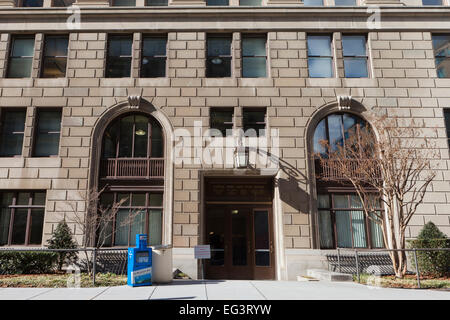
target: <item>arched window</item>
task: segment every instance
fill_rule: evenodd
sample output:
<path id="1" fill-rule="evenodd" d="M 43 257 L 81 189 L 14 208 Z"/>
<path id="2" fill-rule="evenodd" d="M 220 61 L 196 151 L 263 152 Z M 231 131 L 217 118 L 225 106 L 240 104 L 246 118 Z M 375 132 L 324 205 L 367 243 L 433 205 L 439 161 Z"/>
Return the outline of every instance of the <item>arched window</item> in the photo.
<path id="1" fill-rule="evenodd" d="M 163 158 L 164 152 L 162 128 L 158 122 L 150 116 L 140 113 L 133 113 L 122 115 L 111 123 L 106 129 L 103 137 L 102 154 L 101 177 L 110 179 L 127 178 L 125 179 L 140 178 L 163 178 L 164 159 Z"/>
<path id="2" fill-rule="evenodd" d="M 316 179 L 317 195 L 318 220 L 320 239 L 320 248 L 325 249 L 338 248 L 379 248 L 384 246 L 380 225 L 365 216 L 360 200 L 352 185 L 343 180 L 335 183 L 331 180 L 323 181 Z M 327 157 L 328 152 L 336 151 L 339 146 L 344 146 L 351 136 L 355 134 L 359 137 L 361 130 L 368 127 L 367 121 L 351 113 L 340 112 L 328 115 L 319 122 L 315 129 L 313 137 L 313 153 L 322 155 L 322 159 Z M 323 173 L 320 161 L 316 160 L 315 165 L 319 178 Z M 376 211 L 382 211 L 381 200 Z M 326 141 L 326 147 L 323 142 Z M 332 174 L 340 174 L 334 172 Z"/>

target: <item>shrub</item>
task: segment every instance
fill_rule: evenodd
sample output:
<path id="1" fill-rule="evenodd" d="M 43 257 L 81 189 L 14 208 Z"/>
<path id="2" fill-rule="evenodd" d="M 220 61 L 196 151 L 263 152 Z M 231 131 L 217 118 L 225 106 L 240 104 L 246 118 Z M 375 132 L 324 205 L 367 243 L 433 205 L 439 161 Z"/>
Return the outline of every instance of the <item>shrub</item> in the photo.
<path id="1" fill-rule="evenodd" d="M 69 227 L 64 220 L 59 222 L 57 226 L 53 232 L 51 239 L 48 240 L 48 249 L 77 249 L 77 244 L 74 240 L 71 232 Z M 58 258 L 58 269 L 61 270 L 64 262 L 72 263 L 77 261 L 78 257 L 77 256 L 77 252 L 72 251 L 72 252 L 57 252 Z"/>
<path id="2" fill-rule="evenodd" d="M 450 251 L 417 251 L 417 257 L 420 273 L 433 276 L 444 276 L 450 273 Z M 423 227 L 416 240 L 412 240 L 409 242 L 411 248 L 450 248 L 450 239 L 447 238 L 445 234 L 440 231 L 434 223 L 429 222 Z"/>
<path id="3" fill-rule="evenodd" d="M 55 271 L 58 255 L 54 253 L 50 252 L 15 251 L 0 251 L 0 272 L 3 274 L 31 274 L 50 273 Z"/>

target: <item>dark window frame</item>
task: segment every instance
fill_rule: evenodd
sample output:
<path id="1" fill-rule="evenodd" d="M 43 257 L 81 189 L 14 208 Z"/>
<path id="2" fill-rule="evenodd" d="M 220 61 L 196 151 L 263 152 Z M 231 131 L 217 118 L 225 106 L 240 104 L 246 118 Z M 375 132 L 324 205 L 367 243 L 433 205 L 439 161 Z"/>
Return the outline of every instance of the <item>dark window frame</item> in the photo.
<path id="1" fill-rule="evenodd" d="M 16 35 L 11 35 L 10 47 L 9 50 L 6 74 L 6 78 L 15 79 L 25 79 L 30 78 L 34 75 L 32 74 L 33 68 L 33 64 L 34 54 L 36 49 L 35 47 L 36 35 L 34 34 L 20 35 L 14 34 Z M 11 61 L 13 58 L 16 59 L 31 59 L 31 64 L 29 72 L 29 76 L 25 77 L 11 77 L 10 75 Z M 33 55 L 31 56 L 13 56 L 15 41 L 15 40 L 19 39 L 32 39 L 33 41 Z"/>
<path id="2" fill-rule="evenodd" d="M 448 145 L 449 151 L 450 149 L 450 108 L 446 108 L 442 111 L 444 111 L 444 119 L 445 125 L 448 122 L 449 125 L 448 126 L 446 125 L 446 129 Z"/>
<path id="3" fill-rule="evenodd" d="M 32 7 L 40 8 L 44 6 L 44 0 L 39 0 L 42 1 L 42 5 L 36 6 L 24 6 L 24 2 L 27 2 L 24 0 L 17 0 L 17 7 L 28 8 L 34 8 Z"/>
<path id="4" fill-rule="evenodd" d="M 232 131 L 234 128 L 234 108 L 232 107 L 211 107 L 210 110 L 210 129 L 215 129 L 221 131 L 223 137 L 232 136 Z M 221 125 L 226 128 L 219 128 L 214 126 L 212 114 L 217 111 L 220 112 L 230 112 L 231 114 L 231 121 L 224 121 Z M 226 134 L 229 133 L 229 135 Z"/>
<path id="5" fill-rule="evenodd" d="M 62 5 L 56 5 L 55 3 L 57 0 L 53 0 L 52 3 L 52 7 L 66 7 L 66 8 L 71 6 L 77 1 L 75 0 L 69 0 L 70 2 L 70 4 L 66 4 L 65 1 L 66 0 L 58 0 Z"/>
<path id="6" fill-rule="evenodd" d="M 357 195 L 356 190 L 345 190 L 345 189 L 337 191 L 338 190 L 330 191 L 325 189 L 323 190 L 319 189 L 317 192 L 317 196 L 322 195 L 328 196 L 330 207 L 320 207 L 318 202 L 317 205 L 317 213 L 320 214 L 319 210 L 320 211 L 329 211 L 332 224 L 332 230 L 333 248 L 322 248 L 319 243 L 320 249 L 334 249 L 338 248 L 337 224 L 336 223 L 336 212 L 341 211 L 345 211 L 349 212 L 354 211 L 364 211 L 363 210 L 362 207 L 355 208 L 351 208 L 350 204 L 347 208 L 337 208 L 335 205 L 334 195 L 342 195 L 346 196 L 349 205 L 351 201 L 351 195 Z M 354 234 L 352 228 L 352 218 L 350 214 L 350 227 L 352 239 L 352 249 L 377 249 L 380 247 L 375 247 L 372 240 L 372 232 L 370 224 L 371 223 L 377 224 L 371 221 L 363 212 L 364 220 L 364 226 L 365 236 L 366 242 L 365 247 L 355 247 Z M 376 211 L 382 215 L 384 209 L 382 205 L 382 201 L 380 200 L 381 207 L 376 208 Z M 387 247 L 383 239 L 383 248 Z"/>
<path id="7" fill-rule="evenodd" d="M 42 245 L 42 238 L 41 243 L 37 244 L 31 244 L 30 242 L 32 222 L 32 209 L 44 209 L 44 218 L 45 216 L 45 203 L 47 199 L 47 194 L 45 190 L 2 190 L 1 193 L 13 193 L 12 203 L 8 205 L 10 218 L 8 230 L 8 242 L 5 246 L 33 246 Z M 14 220 L 16 209 L 27 209 L 27 219 L 25 236 L 25 240 L 24 244 L 12 244 Z M 19 193 L 30 193 L 27 205 L 18 205 L 17 201 Z M 45 193 L 45 198 L 43 205 L 38 205 L 32 204 L 36 193 Z M 45 222 L 44 220 L 41 233 L 42 233 L 41 238 L 44 233 L 43 231 Z"/>
<path id="8" fill-rule="evenodd" d="M 370 51 L 369 53 L 368 40 L 368 36 L 369 35 L 365 34 L 344 33 L 341 37 L 342 51 L 342 57 L 344 65 L 343 68 L 344 74 L 344 78 L 362 79 L 369 78 L 370 78 L 369 57 Z M 353 36 L 357 36 L 364 37 L 365 41 L 365 55 L 344 55 L 344 37 L 348 37 L 347 36 L 351 37 Z M 346 59 L 365 59 L 366 71 L 367 76 L 363 77 L 348 77 L 345 73 L 345 63 Z"/>
<path id="9" fill-rule="evenodd" d="M 116 0 L 110 0 L 110 6 L 113 7 L 135 7 L 136 5 L 136 0 L 131 0 L 134 1 L 134 5 L 118 5 L 116 4 Z"/>
<path id="10" fill-rule="evenodd" d="M 127 200 L 122 203 L 118 208 L 121 209 L 128 209 L 129 214 L 131 214 L 135 211 L 145 210 L 146 217 L 145 218 L 145 234 L 149 236 L 149 216 L 150 210 L 161 210 L 161 243 L 164 238 L 164 192 L 160 191 L 145 191 L 127 190 L 123 191 L 108 191 L 103 194 L 113 194 L 113 203 L 117 203 L 120 201 L 119 194 L 123 194 L 127 193 L 129 195 Z M 117 212 L 112 221 L 111 222 L 111 244 L 105 246 L 114 247 L 124 247 L 121 245 L 116 245 L 116 228 Z M 133 194 L 145 194 L 145 206 L 132 206 L 132 200 Z M 150 194 L 160 194 L 162 197 L 162 202 L 160 206 L 152 206 L 150 203 Z M 131 234 L 132 225 L 128 223 L 128 247 L 132 241 Z M 96 237 L 99 237 L 98 233 Z"/>
<path id="11" fill-rule="evenodd" d="M 327 77 L 312 77 L 310 73 L 309 60 L 309 58 L 330 59 L 331 61 L 331 73 L 330 77 L 334 77 L 335 75 L 334 61 L 334 57 L 333 52 L 334 52 L 333 43 L 333 35 L 331 34 L 318 34 L 310 33 L 312 34 L 307 34 L 307 39 L 306 43 L 307 45 L 308 65 L 308 77 L 313 78 L 329 78 Z M 330 45 L 330 56 L 322 55 L 311 55 L 309 54 L 308 45 L 308 37 L 310 36 L 315 36 L 328 37 L 330 41 L 329 43 Z"/>
<path id="12" fill-rule="evenodd" d="M 442 79 L 446 79 L 450 78 L 450 69 L 448 70 L 449 74 L 446 75 L 448 76 L 440 77 L 438 70 L 438 67 L 437 58 L 441 58 L 444 63 L 447 62 L 450 66 L 450 53 L 447 53 L 446 49 L 445 51 L 444 49 L 444 55 L 440 56 L 439 56 L 435 54 L 439 52 L 436 50 L 440 48 L 435 48 L 434 45 L 433 37 L 437 37 L 441 36 L 448 37 L 449 39 L 449 44 L 448 44 L 450 47 L 450 33 L 432 33 L 433 51 L 434 58 L 435 62 L 435 67 L 437 75 L 438 78 Z"/>
<path id="13" fill-rule="evenodd" d="M 67 77 L 67 66 L 69 51 L 69 46 L 70 38 L 68 34 L 57 34 L 53 35 L 48 35 L 44 36 L 44 41 L 42 57 L 41 72 L 41 78 L 63 78 Z M 58 77 L 46 77 L 44 76 L 45 70 L 45 60 L 49 58 L 65 58 L 66 60 L 66 68 L 64 71 L 64 76 Z M 62 37 L 67 38 L 67 43 L 68 45 L 67 50 L 67 54 L 64 56 L 48 56 L 46 55 L 47 43 L 47 39 L 52 38 L 64 38 Z"/>
<path id="14" fill-rule="evenodd" d="M 242 113 L 242 127 L 244 131 L 244 135 L 249 129 L 254 129 L 256 132 L 256 137 L 262 137 L 267 135 L 267 121 L 268 123 L 267 114 L 267 108 L 259 108 L 261 107 L 254 108 L 250 107 L 252 108 L 243 108 Z M 264 112 L 264 121 L 262 122 L 259 121 L 255 122 L 245 122 L 245 118 L 244 114 L 248 112 Z M 254 128 L 262 125 L 264 125 L 264 134 L 261 134 L 260 129 L 257 130 Z"/>
<path id="15" fill-rule="evenodd" d="M 229 78 L 233 77 L 233 39 L 232 34 L 210 33 L 211 34 L 207 34 L 206 39 L 206 77 L 209 78 Z M 209 55 L 208 43 L 209 39 L 213 39 L 211 38 L 217 38 L 217 39 L 221 38 L 230 40 L 230 54 L 228 55 Z M 214 76 L 210 75 L 211 70 L 210 69 L 209 64 L 209 60 L 212 60 L 216 58 L 229 60 L 230 66 L 229 75 L 218 76 Z"/>
<path id="16" fill-rule="evenodd" d="M 168 54 L 168 38 L 167 34 L 145 34 L 143 35 L 142 36 L 141 54 L 140 69 L 140 78 L 163 78 L 167 77 L 168 71 L 168 62 L 167 64 L 168 58 L 167 60 Z M 163 59 L 164 61 L 165 68 L 164 69 L 164 75 L 160 76 L 144 77 L 142 75 L 143 66 L 143 62 L 144 58 Z M 147 39 L 145 38 L 149 38 L 164 39 L 166 42 L 166 50 L 165 55 L 144 56 L 144 39 Z"/>
<path id="17" fill-rule="evenodd" d="M 22 144 L 21 153 L 16 155 L 10 156 L 1 156 L 0 154 L 0 158 L 13 157 L 22 157 L 23 153 L 23 143 L 24 141 L 26 124 L 27 112 L 26 108 L 1 108 L 0 111 L 0 143 L 4 143 L 1 140 L 3 132 L 3 128 L 5 113 L 13 111 L 20 111 L 25 112 L 24 123 L 24 130 L 22 131 L 13 132 L 10 134 L 21 134 L 22 136 Z"/>
<path id="18" fill-rule="evenodd" d="M 62 108 L 52 107 L 41 107 L 36 109 L 36 117 L 34 125 L 33 135 L 32 152 L 32 157 L 54 158 L 59 156 L 60 143 L 62 130 L 62 122 L 63 112 Z M 58 152 L 59 153 L 46 156 L 37 156 L 36 153 L 38 135 L 40 135 L 41 134 L 57 134 L 59 135 L 58 144 Z M 58 131 L 47 131 L 39 132 L 40 128 L 39 127 L 40 115 L 39 113 L 43 111 L 48 111 L 59 112 L 61 116 L 60 117 L 60 130 Z"/>
<path id="19" fill-rule="evenodd" d="M 242 78 L 255 78 L 255 77 L 248 77 L 244 76 L 244 69 L 245 67 L 244 58 L 265 58 L 265 76 L 261 77 L 256 77 L 258 78 L 267 78 L 269 74 L 268 61 L 268 38 L 266 33 L 243 33 L 245 34 L 241 34 L 241 64 L 242 62 L 241 70 L 241 74 Z M 264 37 L 265 47 L 265 55 L 244 55 L 243 47 L 243 43 L 245 39 L 251 39 L 249 38 L 254 38 L 263 39 Z"/>
<path id="20" fill-rule="evenodd" d="M 124 34 L 115 34 L 111 33 L 113 34 L 108 34 L 107 38 L 106 59 L 105 74 L 105 78 L 118 78 L 108 73 L 109 66 L 112 65 L 111 59 L 113 58 L 124 59 L 129 59 L 129 65 L 128 76 L 118 77 L 121 78 L 131 78 L 132 74 L 133 60 L 133 41 L 134 37 L 133 34 L 128 34 L 130 33 Z M 114 56 L 110 55 L 110 44 L 112 39 L 114 39 L 115 38 L 127 38 L 131 40 L 130 55 L 124 55 Z"/>

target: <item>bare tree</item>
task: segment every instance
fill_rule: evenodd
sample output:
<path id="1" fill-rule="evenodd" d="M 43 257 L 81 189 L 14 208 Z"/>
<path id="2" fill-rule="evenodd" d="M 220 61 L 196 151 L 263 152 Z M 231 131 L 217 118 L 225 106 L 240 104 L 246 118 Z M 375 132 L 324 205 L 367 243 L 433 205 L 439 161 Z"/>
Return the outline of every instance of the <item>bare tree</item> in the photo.
<path id="1" fill-rule="evenodd" d="M 112 239 L 113 235 L 117 232 L 117 228 L 113 228 L 113 224 L 116 220 L 117 213 L 122 205 L 129 200 L 128 197 L 123 198 L 118 201 L 107 203 L 100 200 L 106 188 L 105 187 L 99 191 L 94 189 L 90 190 L 88 197 L 81 197 L 85 199 L 87 207 L 86 212 L 80 213 L 76 210 L 73 210 L 73 221 L 84 235 L 82 247 L 87 248 L 99 248 L 104 247 L 106 243 Z M 137 210 L 130 213 L 119 225 L 121 227 L 127 227 L 133 224 L 135 217 L 141 213 Z M 88 274 L 91 274 L 91 268 L 92 264 L 91 257 L 85 250 L 85 256 L 87 263 Z"/>
<path id="2" fill-rule="evenodd" d="M 368 115 L 372 128 L 367 125 L 358 125 L 350 129 L 346 138 L 340 141 L 330 143 L 326 141 L 320 142 L 326 147 L 327 152 L 315 155 L 320 159 L 321 169 L 321 178 L 325 181 L 332 181 L 353 186 L 361 202 L 365 216 L 372 221 L 380 225 L 385 245 L 390 249 L 405 249 L 406 245 L 405 233 L 408 224 L 422 202 L 429 186 L 436 174 L 431 166 L 431 160 L 439 155 L 427 139 L 423 137 L 422 126 L 419 122 L 412 120 L 405 126 L 398 126 L 404 119 L 393 117 Z M 403 278 L 407 270 L 407 260 L 405 251 L 389 251 L 396 277 Z M 380 210 L 380 200 L 384 205 L 384 210 Z"/>

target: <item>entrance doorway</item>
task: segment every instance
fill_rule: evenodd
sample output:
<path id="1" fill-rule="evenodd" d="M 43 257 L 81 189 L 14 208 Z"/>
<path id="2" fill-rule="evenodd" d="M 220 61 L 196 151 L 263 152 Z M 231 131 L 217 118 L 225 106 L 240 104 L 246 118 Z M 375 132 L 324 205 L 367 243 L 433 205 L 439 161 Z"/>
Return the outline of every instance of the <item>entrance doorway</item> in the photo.
<path id="1" fill-rule="evenodd" d="M 221 180 L 220 188 L 230 192 L 221 192 L 221 199 L 216 198 L 212 201 L 207 201 L 205 207 L 205 243 L 211 246 L 211 258 L 204 261 L 206 279 L 275 279 L 275 263 L 271 198 L 265 191 L 272 193 L 270 189 L 272 185 L 271 181 L 259 179 L 256 183 L 249 180 L 241 181 L 227 181 Z M 247 201 L 240 201 L 238 190 L 245 190 Z M 214 183 L 206 182 L 208 193 L 214 193 Z M 252 199 L 250 190 L 258 190 L 259 197 Z M 227 194 L 232 195 L 231 201 L 223 201 Z M 265 202 L 260 200 L 271 200 Z"/>

